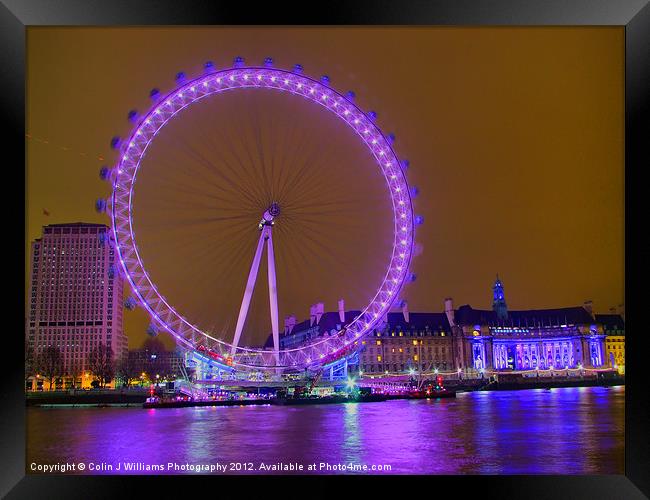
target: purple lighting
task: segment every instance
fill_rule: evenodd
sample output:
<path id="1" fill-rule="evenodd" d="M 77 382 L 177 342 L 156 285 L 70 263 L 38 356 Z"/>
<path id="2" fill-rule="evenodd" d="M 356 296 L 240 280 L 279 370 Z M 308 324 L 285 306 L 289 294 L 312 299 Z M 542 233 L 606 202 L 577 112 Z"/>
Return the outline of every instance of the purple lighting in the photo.
<path id="1" fill-rule="evenodd" d="M 366 114 L 349 99 L 321 82 L 301 75 L 302 67 L 297 65 L 290 71 L 265 67 L 243 67 L 243 59 L 235 58 L 235 67 L 214 72 L 184 82 L 157 102 L 137 123 L 119 158 L 110 206 L 115 245 L 126 277 L 136 297 L 158 327 L 171 333 L 184 345 L 196 350 L 200 338 L 203 345 L 221 354 L 231 353 L 232 345 L 201 330 L 181 316 L 156 289 L 141 260 L 132 226 L 132 200 L 137 173 L 146 150 L 157 134 L 178 112 L 208 96 L 239 89 L 269 89 L 303 98 L 333 114 L 354 131 L 373 156 L 386 181 L 387 193 L 392 203 L 394 232 L 393 249 L 385 276 L 369 304 L 350 322 L 341 335 L 322 339 L 302 347 L 280 351 L 280 360 L 275 358 L 274 353 L 263 349 L 236 347 L 233 353 L 234 362 L 238 367 L 270 369 L 309 365 L 311 360 L 345 354 L 352 342 L 371 331 L 389 310 L 408 276 L 413 250 L 414 220 L 412 202 L 414 191 L 409 188 L 403 168 L 403 164 L 396 155 L 389 140 L 374 122 L 377 115 L 373 112 Z"/>

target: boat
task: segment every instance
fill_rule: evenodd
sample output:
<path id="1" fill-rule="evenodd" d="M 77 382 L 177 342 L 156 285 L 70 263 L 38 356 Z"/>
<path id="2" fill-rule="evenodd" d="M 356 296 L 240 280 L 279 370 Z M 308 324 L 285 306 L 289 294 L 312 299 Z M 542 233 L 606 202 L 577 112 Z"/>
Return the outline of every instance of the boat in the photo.
<path id="1" fill-rule="evenodd" d="M 335 395 L 319 397 L 299 397 L 295 398 L 287 397 L 280 397 L 270 400 L 271 404 L 280 405 L 309 405 L 351 403 L 376 402 L 385 401 L 390 398 L 386 395 L 382 394 L 362 394 L 355 396 L 339 395 Z"/>
<path id="2" fill-rule="evenodd" d="M 416 391 L 412 392 L 407 395 L 407 399 L 429 399 L 448 398 L 452 398 L 456 397 L 456 391 L 449 391 L 445 389 L 441 390 L 436 390 Z"/>

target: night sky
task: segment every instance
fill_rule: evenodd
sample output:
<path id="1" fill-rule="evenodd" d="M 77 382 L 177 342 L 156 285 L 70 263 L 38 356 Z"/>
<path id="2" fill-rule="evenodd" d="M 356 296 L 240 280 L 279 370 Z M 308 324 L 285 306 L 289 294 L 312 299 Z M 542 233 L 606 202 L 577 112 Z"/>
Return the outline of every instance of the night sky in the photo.
<path id="1" fill-rule="evenodd" d="M 206 59 L 223 69 L 239 54 L 251 65 L 270 55 L 281 69 L 300 62 L 309 76 L 329 75 L 335 90 L 354 90 L 361 109 L 377 111 L 379 127 L 398 136 L 394 147 L 401 157 L 410 159 L 409 181 L 420 189 L 414 209 L 426 219 L 415 235 L 423 250 L 412 265 L 418 279 L 403 292 L 411 311 L 442 310 L 444 297 L 453 296 L 456 307 L 468 303 L 477 308 L 490 308 L 494 274 L 499 273 L 510 309 L 575 306 L 591 298 L 598 313 L 623 302 L 624 29 L 620 28 L 225 28 L 68 28 L 29 28 L 27 40 L 27 259 L 30 241 L 40 236 L 42 225 L 80 221 L 110 223 L 107 216 L 94 213 L 94 199 L 109 196 L 109 186 L 98 179 L 98 169 L 117 158 L 109 146 L 111 136 L 129 134 L 128 110 L 147 110 L 150 88 L 172 89 L 177 71 L 198 76 Z M 170 125 L 167 141 L 160 141 L 144 162 L 133 211 L 142 213 L 137 234 L 162 294 L 186 308 L 182 312 L 207 328 L 231 331 L 258 234 L 250 229 L 266 200 L 263 191 L 238 204 L 254 177 L 232 173 L 239 190 L 220 197 L 222 205 L 206 202 L 203 213 L 190 207 L 200 199 L 190 193 L 210 186 L 196 175 L 207 156 L 213 177 L 225 163 L 224 149 L 245 150 L 247 132 L 267 134 L 261 150 L 274 152 L 284 170 L 272 196 L 287 192 L 285 227 L 278 221 L 276 246 L 281 319 L 292 312 L 303 320 L 311 303 L 324 299 L 327 310 L 335 310 L 340 295 L 349 308 L 364 300 L 385 261 L 386 226 L 377 223 L 386 212 L 381 183 L 364 153 L 341 127 L 302 103 L 285 104 L 279 96 L 236 97 L 231 101 L 205 103 Z M 126 313 L 125 328 L 131 348 L 142 344 L 148 319 L 142 311 Z M 264 286 L 257 286 L 250 324 L 259 324 L 268 306 Z M 248 131 L 228 136 L 184 134 L 192 129 L 233 131 L 235 124 Z M 179 186 L 181 173 L 187 181 L 185 195 L 178 190 L 159 197 L 165 187 Z M 182 206 L 202 223 L 190 226 L 174 207 Z M 213 216 L 228 207 L 236 212 L 231 220 Z M 292 183 L 299 162 L 311 166 Z M 212 306 L 220 319 L 211 325 Z M 194 287 L 196 275 L 206 282 Z M 258 284 L 267 280 L 263 267 Z"/>

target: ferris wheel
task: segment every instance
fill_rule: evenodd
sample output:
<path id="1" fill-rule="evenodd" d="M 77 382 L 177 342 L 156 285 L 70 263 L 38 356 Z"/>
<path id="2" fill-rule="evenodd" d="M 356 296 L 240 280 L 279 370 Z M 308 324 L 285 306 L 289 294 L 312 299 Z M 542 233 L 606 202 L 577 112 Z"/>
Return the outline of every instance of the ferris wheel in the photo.
<path id="1" fill-rule="evenodd" d="M 393 147 L 394 135 L 383 133 L 376 123 L 376 113 L 362 111 L 355 103 L 355 93 L 342 94 L 332 88 L 327 76 L 316 79 L 305 76 L 299 64 L 288 70 L 275 67 L 269 57 L 259 66 L 246 66 L 242 58 L 236 58 L 232 67 L 217 70 L 211 62 L 205 63 L 203 75 L 189 79 L 182 72 L 176 76 L 177 87 L 165 95 L 154 89 L 151 93 L 153 104 L 147 112 L 141 115 L 132 110 L 128 117 L 134 125 L 127 139 L 113 138 L 112 145 L 119 155 L 113 168 L 103 167 L 99 176 L 110 183 L 113 189 L 110 198 L 96 201 L 96 209 L 109 213 L 112 227 L 111 242 L 119 258 L 121 270 L 133 293 L 125 303 L 127 309 L 140 305 L 151 318 L 150 333 L 167 332 L 181 345 L 229 369 L 248 371 L 272 370 L 286 372 L 316 369 L 352 353 L 361 348 L 361 339 L 381 324 L 389 310 L 400 300 L 400 292 L 405 283 L 416 278 L 409 268 L 414 252 L 415 225 L 422 223 L 422 217 L 414 216 L 412 199 L 418 190 L 409 186 L 406 176 L 408 161 L 399 159 Z M 140 173 L 145 157 L 157 141 L 165 139 L 164 131 L 179 116 L 199 108 L 213 96 L 222 95 L 222 99 L 234 99 L 237 93 L 262 92 L 280 94 L 305 103 L 311 110 L 333 118 L 368 156 L 382 179 L 383 195 L 391 215 L 372 222 L 388 229 L 391 235 L 387 259 L 372 289 L 368 292 L 369 300 L 358 308 L 358 312 L 335 334 L 317 337 L 289 348 L 281 348 L 278 298 L 283 292 L 283 284 L 277 281 L 277 263 L 274 236 L 283 223 L 283 216 L 289 217 L 291 207 L 274 194 L 266 197 L 255 217 L 255 222 L 237 230 L 249 236 L 247 245 L 256 238 L 256 243 L 239 251 L 249 262 L 247 275 L 234 280 L 232 293 L 240 299 L 236 323 L 221 329 L 222 336 L 187 318 L 179 308 L 162 294 L 144 263 L 141 248 L 142 242 L 136 239 L 134 215 L 134 195 L 137 179 L 145 180 Z M 268 315 L 270 319 L 272 347 L 243 345 L 242 337 L 256 284 L 262 280 L 260 267 L 265 268 L 268 287 Z M 361 192 L 359 203 L 365 203 Z M 272 182 L 265 177 L 260 182 Z"/>

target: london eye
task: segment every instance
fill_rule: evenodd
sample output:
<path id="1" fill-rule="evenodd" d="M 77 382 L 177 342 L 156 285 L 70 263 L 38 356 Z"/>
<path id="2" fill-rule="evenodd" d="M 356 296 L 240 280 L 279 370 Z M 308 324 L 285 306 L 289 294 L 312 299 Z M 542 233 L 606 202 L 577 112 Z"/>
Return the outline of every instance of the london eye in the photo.
<path id="1" fill-rule="evenodd" d="M 326 77 L 307 77 L 299 64 L 289 70 L 277 68 L 269 57 L 260 66 L 246 66 L 242 58 L 235 58 L 233 65 L 222 70 L 207 62 L 201 75 L 191 78 L 179 72 L 174 89 L 164 94 L 155 89 L 151 93 L 151 107 L 145 113 L 129 112 L 132 128 L 125 139 L 113 138 L 112 145 L 118 153 L 113 167 L 104 167 L 99 175 L 111 184 L 111 197 L 96 202 L 97 209 L 109 213 L 112 229 L 110 241 L 119 257 L 122 272 L 132 291 L 126 308 L 142 307 L 150 317 L 149 334 L 170 333 L 178 344 L 227 370 L 284 373 L 318 369 L 359 350 L 363 338 L 380 326 L 389 310 L 401 299 L 403 284 L 415 278 L 411 270 L 416 225 L 423 220 L 414 215 L 412 199 L 418 191 L 407 182 L 408 161 L 399 158 L 394 147 L 394 136 L 379 129 L 376 113 L 363 111 L 356 103 L 354 92 L 337 92 Z M 331 303 L 335 294 L 345 298 L 353 311 L 337 330 L 288 347 L 282 345 L 281 315 L 298 314 L 309 304 L 322 300 L 321 289 Z"/>

